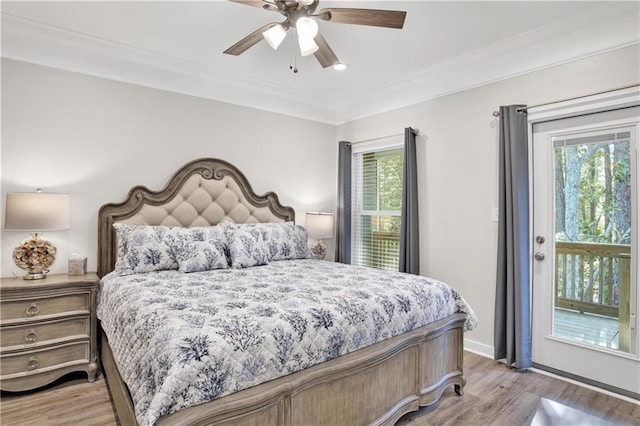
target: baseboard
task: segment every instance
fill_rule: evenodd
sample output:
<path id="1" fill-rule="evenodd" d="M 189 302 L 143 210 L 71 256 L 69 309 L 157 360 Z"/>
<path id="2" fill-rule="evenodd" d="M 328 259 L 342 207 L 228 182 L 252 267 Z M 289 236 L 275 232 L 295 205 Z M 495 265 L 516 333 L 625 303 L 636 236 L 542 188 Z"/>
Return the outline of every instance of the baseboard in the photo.
<path id="1" fill-rule="evenodd" d="M 555 378 L 557 379 L 574 384 L 578 386 L 592 390 L 639 405 L 640 405 L 640 395 L 634 393 L 629 391 L 611 386 L 598 382 L 548 367 L 533 362 L 533 368 L 529 369 L 533 372 Z"/>
<path id="2" fill-rule="evenodd" d="M 464 338 L 464 350 L 475 354 L 481 356 L 488 358 L 493 359 L 494 355 L 494 347 L 489 345 L 468 339 Z"/>

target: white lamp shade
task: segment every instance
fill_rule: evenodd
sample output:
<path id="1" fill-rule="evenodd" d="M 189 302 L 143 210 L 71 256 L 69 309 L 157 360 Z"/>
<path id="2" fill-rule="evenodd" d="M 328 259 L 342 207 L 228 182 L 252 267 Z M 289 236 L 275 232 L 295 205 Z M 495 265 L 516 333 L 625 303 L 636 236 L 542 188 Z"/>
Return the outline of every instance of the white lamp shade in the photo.
<path id="1" fill-rule="evenodd" d="M 333 238 L 333 228 L 334 222 L 332 213 L 312 212 L 306 213 L 305 224 L 309 237 L 317 239 Z"/>
<path id="2" fill-rule="evenodd" d="M 310 18 L 306 17 L 300 17 L 296 22 L 296 29 L 299 37 L 304 39 L 311 40 L 317 35 L 318 31 L 318 25 L 316 21 Z"/>
<path id="3" fill-rule="evenodd" d="M 275 50 L 277 50 L 279 46 L 282 42 L 286 36 L 286 31 L 281 24 L 278 24 L 263 32 L 263 36 L 268 44 Z"/>
<path id="4" fill-rule="evenodd" d="M 312 54 L 316 52 L 319 48 L 318 46 L 312 38 L 310 39 L 299 37 L 298 40 L 301 53 L 301 56 L 307 56 Z"/>
<path id="5" fill-rule="evenodd" d="M 34 232 L 70 229 L 70 219 L 69 198 L 68 194 L 58 194 L 34 192 L 36 193 L 8 193 L 6 197 L 5 230 L 12 231 L 29 231 Z"/>

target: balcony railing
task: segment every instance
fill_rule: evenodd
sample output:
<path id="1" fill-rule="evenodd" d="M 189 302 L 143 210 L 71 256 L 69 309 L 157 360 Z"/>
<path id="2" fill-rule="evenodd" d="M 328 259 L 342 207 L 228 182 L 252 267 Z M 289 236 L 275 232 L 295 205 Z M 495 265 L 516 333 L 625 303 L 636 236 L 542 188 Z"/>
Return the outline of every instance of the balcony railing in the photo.
<path id="1" fill-rule="evenodd" d="M 398 232 L 372 231 L 372 267 L 397 271 L 399 262 L 399 253 L 400 235 Z"/>
<path id="2" fill-rule="evenodd" d="M 622 245 L 570 242 L 556 242 L 555 299 L 555 306 L 559 308 L 566 308 L 582 312 L 600 315 L 619 319 L 620 341 L 620 350 L 629 343 L 630 259 L 630 245 Z"/>

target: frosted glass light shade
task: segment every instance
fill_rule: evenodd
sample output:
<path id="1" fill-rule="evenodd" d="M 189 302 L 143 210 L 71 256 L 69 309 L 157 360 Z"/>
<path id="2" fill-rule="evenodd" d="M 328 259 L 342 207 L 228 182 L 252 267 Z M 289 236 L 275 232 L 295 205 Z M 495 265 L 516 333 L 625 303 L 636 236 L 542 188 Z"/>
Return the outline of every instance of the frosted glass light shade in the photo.
<path id="1" fill-rule="evenodd" d="M 307 56 L 312 54 L 316 52 L 319 48 L 318 46 L 312 38 L 310 39 L 299 37 L 298 39 L 301 55 L 302 56 Z"/>
<path id="2" fill-rule="evenodd" d="M 263 32 L 263 36 L 268 44 L 275 50 L 277 50 L 279 46 L 282 42 L 286 36 L 286 31 L 281 24 L 278 24 Z"/>
<path id="3" fill-rule="evenodd" d="M 334 222 L 332 213 L 314 212 L 306 212 L 305 224 L 309 237 L 317 239 L 333 238 L 333 228 Z"/>
<path id="4" fill-rule="evenodd" d="M 8 193 L 6 197 L 5 212 L 5 230 L 12 231 L 24 231 L 35 232 L 70 229 L 69 198 L 68 194 L 59 194 L 35 192 L 36 193 Z"/>
<path id="5" fill-rule="evenodd" d="M 296 29 L 298 33 L 299 38 L 303 38 L 308 40 L 313 38 L 317 35 L 318 31 L 318 25 L 315 20 L 307 17 L 300 17 L 296 22 Z"/>

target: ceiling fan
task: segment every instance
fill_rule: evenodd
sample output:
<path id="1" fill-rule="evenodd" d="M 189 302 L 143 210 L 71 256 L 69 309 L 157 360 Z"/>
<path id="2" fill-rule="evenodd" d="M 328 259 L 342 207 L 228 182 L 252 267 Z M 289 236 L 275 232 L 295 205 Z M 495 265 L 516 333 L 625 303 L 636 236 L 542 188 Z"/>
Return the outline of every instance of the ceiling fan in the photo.
<path id="1" fill-rule="evenodd" d="M 352 8 L 324 8 L 315 13 L 320 0 L 229 0 L 233 2 L 280 13 L 287 18 L 281 23 L 274 22 L 267 24 L 255 31 L 224 51 L 225 54 L 238 56 L 259 42 L 264 38 L 272 48 L 277 49 L 286 36 L 288 30 L 293 27 L 297 34 L 299 48 L 302 56 L 313 54 L 324 69 L 332 65 L 338 69 L 344 69 L 344 65 L 339 60 L 325 39 L 318 31 L 318 25 L 314 18 L 330 23 L 351 24 L 403 29 L 406 12 L 400 11 Z"/>

